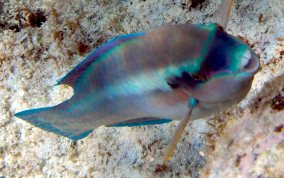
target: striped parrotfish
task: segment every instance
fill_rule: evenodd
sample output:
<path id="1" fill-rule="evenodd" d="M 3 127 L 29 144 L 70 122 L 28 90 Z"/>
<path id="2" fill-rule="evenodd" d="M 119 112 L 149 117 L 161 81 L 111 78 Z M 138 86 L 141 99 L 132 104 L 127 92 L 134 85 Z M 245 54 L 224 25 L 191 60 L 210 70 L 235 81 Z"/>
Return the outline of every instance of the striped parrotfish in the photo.
<path id="1" fill-rule="evenodd" d="M 105 43 L 87 57 L 58 82 L 58 85 L 65 84 L 74 88 L 74 95 L 68 100 L 56 106 L 23 111 L 15 114 L 15 116 L 45 130 L 76 140 L 84 138 L 96 128 L 103 125 L 108 126 L 136 126 L 167 123 L 173 120 L 181 120 L 174 137 L 163 160 L 168 160 L 186 124 L 190 121 L 211 115 L 241 101 L 249 91 L 255 74 L 259 68 L 259 62 L 258 58 L 248 45 L 237 38 L 225 32 L 215 24 L 199 25 L 184 24 L 163 27 L 143 32 L 120 36 Z"/>

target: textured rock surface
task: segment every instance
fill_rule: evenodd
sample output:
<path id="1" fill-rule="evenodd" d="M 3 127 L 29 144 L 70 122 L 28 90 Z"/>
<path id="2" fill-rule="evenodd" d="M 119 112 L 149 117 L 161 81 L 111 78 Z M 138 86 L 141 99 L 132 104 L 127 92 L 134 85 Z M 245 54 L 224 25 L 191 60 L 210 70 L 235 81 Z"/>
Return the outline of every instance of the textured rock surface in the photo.
<path id="1" fill-rule="evenodd" d="M 88 176 L 99 177 L 185 177 L 189 176 L 234 177 L 238 176 L 257 177 L 281 177 L 284 173 L 283 161 L 284 143 L 284 115 L 283 111 L 284 65 L 283 57 L 284 53 L 284 0 L 274 0 L 268 1 L 256 0 L 252 2 L 236 0 L 233 9 L 231 19 L 228 25 L 228 32 L 235 35 L 242 35 L 260 56 L 262 64 L 262 68 L 255 78 L 251 91 L 245 100 L 238 106 L 225 113 L 212 117 L 209 125 L 204 119 L 198 120 L 188 127 L 177 149 L 168 166 L 160 165 L 163 152 L 172 135 L 177 122 L 162 125 L 132 128 L 112 128 L 100 127 L 85 139 L 76 142 L 72 142 L 65 138 L 43 131 L 23 121 L 13 117 L 13 113 L 26 109 L 54 105 L 66 99 L 72 95 L 72 90 L 64 86 L 51 87 L 74 66 L 78 63 L 90 52 L 107 40 L 118 35 L 140 31 L 169 24 L 184 23 L 203 23 L 216 20 L 212 17 L 220 1 L 206 0 L 200 4 L 195 1 L 179 0 L 152 0 L 144 1 L 136 0 L 132 1 L 126 0 L 82 0 L 78 1 L 28 0 L 20 1 L 13 0 L 9 1 L 0 1 L 0 176 L 11 177 L 84 177 Z"/>
<path id="2" fill-rule="evenodd" d="M 283 159 L 284 161 L 284 79 L 284 73 L 282 75 L 265 84 L 257 98 L 255 98 L 252 104 L 236 113 L 227 113 L 226 116 L 228 118 L 223 127 L 224 129 L 219 137 L 212 140 L 211 150 L 209 150 L 207 162 L 202 174 L 203 176 L 218 177 L 279 177 L 283 176 L 284 170 Z M 237 121 L 235 120 L 236 116 L 239 116 Z"/>

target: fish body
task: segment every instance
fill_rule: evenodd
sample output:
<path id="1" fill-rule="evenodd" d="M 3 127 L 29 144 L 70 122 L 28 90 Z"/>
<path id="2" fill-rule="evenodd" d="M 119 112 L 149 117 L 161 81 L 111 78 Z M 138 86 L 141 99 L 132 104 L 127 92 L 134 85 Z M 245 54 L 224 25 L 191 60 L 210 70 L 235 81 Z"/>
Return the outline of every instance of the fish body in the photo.
<path id="1" fill-rule="evenodd" d="M 251 49 L 242 41 L 223 31 L 215 24 L 199 25 L 186 24 L 163 27 L 144 32 L 121 36 L 113 39 L 101 46 L 73 69 L 59 81 L 57 85 L 64 84 L 72 86 L 75 94 L 68 100 L 56 106 L 19 112 L 14 115 L 44 129 L 62 135 L 71 139 L 76 140 L 86 137 L 93 129 L 102 125 L 111 126 L 131 126 L 166 123 L 172 120 L 181 120 L 187 112 L 190 98 L 196 99 L 198 104 L 192 113 L 192 119 L 196 119 L 210 115 L 242 100 L 248 92 L 253 78 L 259 67 L 259 60 Z"/>

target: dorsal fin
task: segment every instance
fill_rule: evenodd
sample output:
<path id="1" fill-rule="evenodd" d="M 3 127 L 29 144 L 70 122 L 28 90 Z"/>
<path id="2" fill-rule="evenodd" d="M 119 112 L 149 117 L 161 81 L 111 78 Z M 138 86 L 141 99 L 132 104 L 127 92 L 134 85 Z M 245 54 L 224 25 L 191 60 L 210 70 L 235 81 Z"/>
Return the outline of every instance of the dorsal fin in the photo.
<path id="1" fill-rule="evenodd" d="M 144 36 L 145 33 L 143 32 L 139 32 L 141 33 L 130 34 L 117 37 L 113 39 L 112 39 L 101 46 L 99 47 L 93 52 L 88 56 L 80 63 L 69 72 L 60 80 L 58 81 L 56 85 L 65 84 L 69 85 L 69 86 L 73 87 L 76 81 L 80 76 L 85 69 L 92 63 L 97 60 L 100 56 L 109 50 L 118 45 L 130 40 Z"/>

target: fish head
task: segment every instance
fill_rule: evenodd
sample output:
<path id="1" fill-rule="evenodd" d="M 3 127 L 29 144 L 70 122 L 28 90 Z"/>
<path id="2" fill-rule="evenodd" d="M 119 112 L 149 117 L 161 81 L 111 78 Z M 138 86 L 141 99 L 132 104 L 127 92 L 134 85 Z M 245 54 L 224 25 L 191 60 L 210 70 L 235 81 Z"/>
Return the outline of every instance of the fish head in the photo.
<path id="1" fill-rule="evenodd" d="M 239 102 L 246 96 L 250 89 L 254 76 L 259 69 L 260 65 L 259 59 L 249 46 L 237 38 L 221 30 L 218 30 L 213 41 L 212 42 L 209 47 L 208 52 L 202 62 L 200 69 L 194 73 L 184 70 L 177 76 L 170 76 L 167 81 L 170 87 L 178 92 L 187 93 L 189 97 L 193 97 L 201 103 L 210 103 L 210 106 L 219 105 L 223 103 L 226 105 Z"/>

